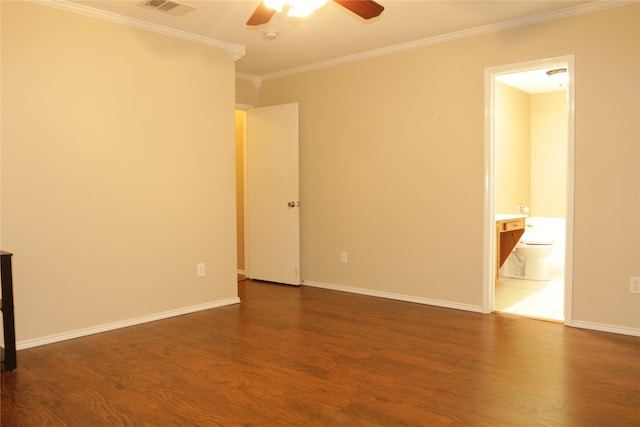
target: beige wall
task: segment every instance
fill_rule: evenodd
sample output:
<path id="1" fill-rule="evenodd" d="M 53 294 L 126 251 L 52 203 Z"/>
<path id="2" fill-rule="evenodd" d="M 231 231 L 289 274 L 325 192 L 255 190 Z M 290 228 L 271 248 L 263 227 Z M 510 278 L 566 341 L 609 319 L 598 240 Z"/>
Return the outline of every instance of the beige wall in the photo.
<path id="1" fill-rule="evenodd" d="M 509 213 L 520 213 L 518 208 L 521 204 L 528 207 L 532 206 L 530 194 L 531 186 L 531 103 L 529 94 L 497 81 L 495 87 L 495 158 L 494 162 L 495 172 L 495 212 L 500 214 Z"/>
<path id="2" fill-rule="evenodd" d="M 2 1 L 1 184 L 2 249 L 13 251 L 17 338 L 19 343 L 179 310 L 232 301 L 237 299 L 235 233 L 234 123 L 234 59 L 221 50 L 30 3 Z M 196 263 L 206 262 L 207 277 L 196 279 Z"/>
<path id="3" fill-rule="evenodd" d="M 531 215 L 539 217 L 566 217 L 567 191 L 567 104 L 565 91 L 547 93 L 531 95 Z"/>
<path id="4" fill-rule="evenodd" d="M 299 101 L 301 130 L 302 272 L 308 281 L 481 306 L 483 282 L 484 70 L 491 67 L 575 53 L 576 67 L 576 134 L 573 316 L 576 324 L 605 326 L 640 331 L 640 296 L 629 294 L 629 275 L 640 275 L 640 174 L 640 120 L 640 4 L 627 6 L 451 42 L 264 82 L 260 91 L 260 106 Z M 349 264 L 340 264 L 339 250 L 349 250 Z M 611 229 L 613 216 L 616 224 L 626 224 L 623 233 Z"/>
<path id="5" fill-rule="evenodd" d="M 239 104 L 251 106 L 257 106 L 259 102 L 259 91 L 251 81 L 245 79 L 237 78 L 235 80 L 235 95 L 236 103 Z"/>

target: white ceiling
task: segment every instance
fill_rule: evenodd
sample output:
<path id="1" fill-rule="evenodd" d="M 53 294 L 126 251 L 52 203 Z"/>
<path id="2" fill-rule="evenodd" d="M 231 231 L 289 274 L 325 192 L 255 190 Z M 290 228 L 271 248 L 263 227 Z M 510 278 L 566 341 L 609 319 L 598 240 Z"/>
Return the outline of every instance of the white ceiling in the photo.
<path id="1" fill-rule="evenodd" d="M 535 94 L 560 91 L 567 90 L 567 74 L 562 75 L 563 78 L 558 79 L 559 75 L 553 77 L 547 76 L 547 71 L 558 68 L 566 68 L 568 64 L 559 64 L 559 66 L 549 67 L 530 70 L 515 73 L 499 75 L 495 78 L 501 82 L 521 90 L 530 94 Z"/>
<path id="2" fill-rule="evenodd" d="M 544 0 L 494 1 L 474 0 L 423 1 L 378 0 L 386 8 L 379 18 L 365 21 L 332 1 L 303 22 L 275 14 L 270 23 L 257 27 L 247 27 L 245 22 L 258 4 L 258 0 L 223 1 L 219 0 L 179 0 L 197 8 L 182 16 L 175 16 L 139 6 L 142 0 L 85 0 L 56 1 L 84 9 L 89 8 L 186 32 L 203 38 L 245 46 L 246 54 L 236 62 L 236 72 L 263 78 L 319 65 L 329 61 L 344 60 L 373 52 L 390 51 L 490 31 L 494 29 L 512 27 L 612 6 L 610 2 L 579 0 Z M 278 30 L 279 36 L 274 40 L 266 40 L 262 33 L 268 29 Z"/>

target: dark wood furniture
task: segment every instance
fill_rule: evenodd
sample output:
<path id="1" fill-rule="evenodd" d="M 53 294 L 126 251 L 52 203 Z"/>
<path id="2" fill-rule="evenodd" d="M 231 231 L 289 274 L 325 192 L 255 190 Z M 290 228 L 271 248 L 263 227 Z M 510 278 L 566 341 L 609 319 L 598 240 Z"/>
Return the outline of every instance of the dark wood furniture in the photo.
<path id="1" fill-rule="evenodd" d="M 5 251 L 0 251 L 0 268 L 1 294 L 0 307 L 2 311 L 3 329 L 4 344 L 1 350 L 1 367 L 2 371 L 12 371 L 17 367 L 16 354 L 15 326 L 13 292 L 12 269 L 11 258 L 13 254 Z"/>

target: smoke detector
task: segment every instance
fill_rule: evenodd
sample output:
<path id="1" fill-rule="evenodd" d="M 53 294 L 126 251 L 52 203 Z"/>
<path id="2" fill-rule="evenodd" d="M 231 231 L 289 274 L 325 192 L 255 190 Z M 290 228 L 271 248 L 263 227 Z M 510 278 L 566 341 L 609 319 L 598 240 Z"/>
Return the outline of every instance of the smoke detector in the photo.
<path id="1" fill-rule="evenodd" d="M 193 6 L 169 0 L 146 0 L 139 4 L 139 6 L 152 9 L 172 15 L 177 16 L 181 16 L 191 11 L 197 9 Z"/>
<path id="2" fill-rule="evenodd" d="M 264 39 L 269 40 L 273 40 L 277 38 L 279 34 L 279 32 L 275 30 L 270 29 L 264 31 L 263 34 Z"/>

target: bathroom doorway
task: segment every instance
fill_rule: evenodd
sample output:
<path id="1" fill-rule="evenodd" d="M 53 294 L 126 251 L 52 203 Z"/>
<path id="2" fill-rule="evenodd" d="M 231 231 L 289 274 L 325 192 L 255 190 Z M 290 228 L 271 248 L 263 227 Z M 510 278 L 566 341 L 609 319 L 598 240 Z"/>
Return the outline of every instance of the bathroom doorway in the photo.
<path id="1" fill-rule="evenodd" d="M 485 267 L 484 310 L 569 323 L 571 318 L 573 199 L 573 153 L 574 149 L 573 116 L 573 55 L 487 69 L 485 75 L 486 126 L 485 145 L 486 162 L 485 213 Z"/>

